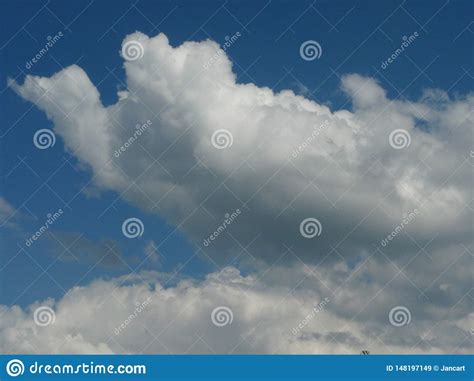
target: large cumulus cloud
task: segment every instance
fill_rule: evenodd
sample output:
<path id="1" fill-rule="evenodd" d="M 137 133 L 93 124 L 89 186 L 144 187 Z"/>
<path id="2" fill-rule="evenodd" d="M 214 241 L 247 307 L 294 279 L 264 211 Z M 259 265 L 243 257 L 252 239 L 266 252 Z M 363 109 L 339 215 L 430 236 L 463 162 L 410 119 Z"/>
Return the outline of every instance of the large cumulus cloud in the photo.
<path id="1" fill-rule="evenodd" d="M 9 83 L 19 94 L 45 111 L 70 152 L 92 169 L 96 186 L 114 190 L 143 209 L 159 213 L 188 234 L 191 239 L 207 251 L 231 252 L 237 241 L 243 246 L 253 241 L 258 256 L 267 259 L 284 244 L 296 246 L 301 257 L 321 259 L 332 248 L 340 246 L 342 255 L 351 255 L 384 238 L 403 218 L 403 214 L 418 208 L 421 215 L 405 230 L 417 240 L 430 239 L 436 234 L 442 235 L 448 244 L 465 238 L 470 231 L 470 166 L 466 158 L 469 154 L 474 99 L 471 95 L 453 100 L 441 91 L 427 91 L 418 102 L 390 100 L 376 80 L 353 74 L 343 77 L 342 88 L 352 101 L 354 109 L 334 111 L 287 90 L 279 93 L 253 85 L 237 83 L 230 59 L 223 53 L 209 68 L 206 64 L 219 48 L 215 41 L 188 42 L 173 48 L 164 33 L 152 38 L 137 32 L 127 37 L 124 42 L 138 41 L 143 47 L 143 58 L 125 62 L 126 90 L 120 91 L 117 103 L 106 108 L 101 104 L 99 92 L 79 66 L 70 66 L 48 79 L 28 75 L 23 85 Z M 223 219 L 225 214 L 237 208 L 245 211 L 229 230 L 235 239 L 220 238 L 210 249 L 203 247 L 202 242 Z M 324 233 L 315 243 L 300 238 L 299 225 L 305 217 L 314 217 L 322 222 Z M 389 145 L 389 134 L 396 129 L 406 129 L 412 141 L 408 147 L 398 150 Z M 216 149 L 211 142 L 212 133 L 224 128 L 232 134 L 233 145 L 225 149 Z M 149 120 L 151 124 L 136 141 L 117 157 L 113 153 L 134 135 L 137 123 L 141 125 Z M 404 250 L 396 249 L 397 243 L 392 246 L 395 256 Z"/>

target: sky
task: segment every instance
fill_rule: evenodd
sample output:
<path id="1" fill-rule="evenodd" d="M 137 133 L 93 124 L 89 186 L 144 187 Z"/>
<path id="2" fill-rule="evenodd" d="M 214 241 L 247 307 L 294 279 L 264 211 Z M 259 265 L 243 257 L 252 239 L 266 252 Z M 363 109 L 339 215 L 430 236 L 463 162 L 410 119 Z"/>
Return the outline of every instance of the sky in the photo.
<path id="1" fill-rule="evenodd" d="M 247 1 L 117 2 L 87 1 L 0 1 L 2 33 L 0 44 L 1 121 L 0 152 L 0 350 L 4 353 L 357 353 L 466 353 L 472 350 L 472 167 L 473 159 L 472 4 L 468 1 L 337 1 Z"/>

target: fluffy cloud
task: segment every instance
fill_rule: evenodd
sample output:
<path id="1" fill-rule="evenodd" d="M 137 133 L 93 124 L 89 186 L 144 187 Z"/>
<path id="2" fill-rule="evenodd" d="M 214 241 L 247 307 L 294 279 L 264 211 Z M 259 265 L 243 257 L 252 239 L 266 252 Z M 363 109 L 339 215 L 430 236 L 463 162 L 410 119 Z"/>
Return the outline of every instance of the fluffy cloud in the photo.
<path id="1" fill-rule="evenodd" d="M 154 278 L 129 284 L 122 279 L 96 282 L 87 287 L 74 289 L 56 303 L 57 324 L 41 332 L 33 325 L 28 311 L 5 307 L 0 334 L 4 343 L 27 343 L 41 351 L 154 352 L 346 352 L 357 353 L 366 347 L 375 352 L 465 351 L 471 306 L 468 299 L 471 282 L 469 258 L 472 252 L 472 167 L 468 159 L 471 148 L 474 98 L 471 94 L 453 99 L 440 90 L 426 90 L 418 101 L 392 100 L 376 80 L 355 74 L 343 76 L 341 86 L 353 107 L 336 111 L 288 91 L 276 93 L 270 89 L 237 82 L 230 59 L 223 53 L 209 67 L 208 62 L 220 47 L 213 41 L 188 42 L 173 48 L 164 34 L 151 38 L 138 32 L 126 37 L 124 44 L 137 40 L 143 48 L 143 58 L 125 62 L 126 90 L 119 91 L 117 103 L 106 107 L 100 102 L 100 94 L 81 67 L 71 65 L 50 78 L 27 76 L 23 85 L 10 81 L 12 89 L 47 113 L 68 151 L 91 170 L 97 189 L 112 190 L 145 211 L 158 213 L 179 229 L 206 254 L 219 264 L 244 261 L 253 265 L 254 274 L 245 278 L 232 268 L 210 275 L 203 281 L 182 280 L 170 288 Z M 402 334 L 387 323 L 389 310 L 398 304 L 410 308 L 413 321 Z M 235 323 L 222 331 L 213 326 L 208 318 L 213 307 L 227 304 L 235 313 Z M 141 313 L 133 328 L 115 336 L 112 330 L 149 296 L 154 302 Z M 292 330 L 325 296 L 332 300 L 320 315 L 295 335 Z M 309 217 L 319 219 L 323 234 L 310 240 L 301 236 L 300 222 Z M 147 247 L 148 253 L 159 253 L 160 242 Z M 19 351 L 27 351 L 21 344 L 14 344 Z M 57 344 L 68 337 L 67 344 Z"/>
<path id="2" fill-rule="evenodd" d="M 416 241 L 431 239 L 436 234 L 442 235 L 447 245 L 469 236 L 470 166 L 466 158 L 469 152 L 474 99 L 472 95 L 453 100 L 440 91 L 429 91 L 417 102 L 390 100 L 376 80 L 355 75 L 343 76 L 342 89 L 352 99 L 353 109 L 335 111 L 288 91 L 277 92 L 250 84 L 237 83 L 230 59 L 222 53 L 210 68 L 205 65 L 220 47 L 213 41 L 189 42 L 173 48 L 164 33 L 152 38 L 138 32 L 126 37 L 124 44 L 138 40 L 144 51 L 142 59 L 125 62 L 127 91 L 120 91 L 117 103 L 108 107 L 102 106 L 99 93 L 84 71 L 77 66 L 71 66 L 49 78 L 28 76 L 22 86 L 10 81 L 13 90 L 45 111 L 54 124 L 55 131 L 63 138 L 66 149 L 91 168 L 97 187 L 117 191 L 126 199 L 145 210 L 157 212 L 181 229 L 204 250 L 221 259 L 252 242 L 256 256 L 272 262 L 272 254 L 284 245 L 296 247 L 301 258 L 319 260 L 336 246 L 343 255 L 352 255 L 377 243 L 399 224 L 404 214 L 419 208 L 419 217 L 405 229 Z M 224 236 L 205 249 L 201 243 L 236 207 L 244 212 L 229 229 L 234 239 Z M 301 239 L 298 226 L 305 217 L 314 217 L 321 221 L 324 232 L 317 242 Z M 217 150 L 212 143 L 212 135 L 222 128 L 232 133 L 232 146 Z M 405 130 L 411 143 L 405 149 L 394 149 L 389 143 L 391 132 L 398 129 Z M 391 247 L 394 257 L 404 252 L 395 242 Z"/>
<path id="3" fill-rule="evenodd" d="M 203 281 L 176 279 L 169 275 L 154 273 L 135 274 L 111 280 L 98 280 L 87 286 L 74 288 L 58 301 L 49 300 L 34 304 L 25 310 L 15 307 L 0 306 L 0 352 L 5 353 L 251 353 L 357 353 L 366 349 L 373 353 L 465 353 L 469 352 L 469 301 L 464 301 L 447 310 L 426 314 L 424 301 L 414 297 L 407 301 L 411 315 L 410 324 L 396 328 L 389 323 L 389 312 L 398 302 L 397 294 L 383 284 L 378 271 L 388 271 L 370 259 L 367 264 L 357 269 L 349 270 L 340 264 L 338 270 L 331 276 L 316 267 L 296 266 L 289 268 L 277 267 L 243 277 L 235 267 L 227 267 L 218 272 L 209 274 Z M 34 324 L 34 311 L 43 304 L 55 309 L 55 322 L 45 327 Z M 222 305 L 231 309 L 232 323 L 222 326 L 213 325 L 212 311 Z M 341 280 L 347 275 L 352 276 L 347 285 L 357 284 L 357 289 L 341 288 Z M 397 277 L 393 283 L 399 290 L 409 287 L 403 277 Z M 373 277 L 372 283 L 360 282 L 364 277 Z"/>

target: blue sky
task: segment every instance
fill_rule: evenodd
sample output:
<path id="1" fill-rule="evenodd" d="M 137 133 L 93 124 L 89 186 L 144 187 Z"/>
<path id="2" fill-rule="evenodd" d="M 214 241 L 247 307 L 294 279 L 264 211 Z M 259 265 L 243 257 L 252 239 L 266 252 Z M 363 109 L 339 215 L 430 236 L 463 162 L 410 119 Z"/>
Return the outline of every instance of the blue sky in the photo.
<path id="1" fill-rule="evenodd" d="M 53 148 L 38 150 L 33 143 L 33 135 L 38 129 L 53 128 L 45 113 L 20 97 L 7 86 L 7 79 L 12 78 L 22 85 L 26 75 L 49 77 L 74 63 L 82 68 L 99 91 L 102 104 L 109 107 L 118 101 L 117 91 L 125 89 L 126 76 L 120 51 L 122 42 L 127 35 L 139 31 L 152 38 L 163 31 L 174 48 L 187 41 L 213 40 L 222 45 L 227 37 L 240 31 L 242 37 L 227 51 L 238 83 L 252 83 L 260 87 L 270 87 L 276 92 L 288 89 L 334 111 L 342 109 L 352 110 L 352 101 L 341 88 L 342 75 L 354 73 L 375 79 L 390 99 L 417 101 L 428 88 L 442 89 L 454 100 L 472 91 L 472 2 L 466 1 L 314 1 L 178 1 L 113 1 L 65 1 L 0 1 L 0 21 L 3 31 L 0 46 L 1 119 L 0 158 L 1 177 L 0 194 L 16 211 L 5 220 L 0 231 L 0 304 L 27 306 L 35 301 L 61 297 L 74 286 L 85 285 L 98 278 L 108 279 L 136 271 L 158 271 L 203 279 L 206 274 L 220 269 L 221 265 L 205 255 L 192 256 L 200 246 L 160 213 L 151 213 L 123 199 L 118 191 L 97 189 L 92 180 L 93 172 L 66 149 L 59 135 Z M 24 241 L 45 222 L 47 213 L 55 213 L 60 207 L 65 212 L 50 229 L 55 238 L 45 234 L 28 248 Z M 121 232 L 122 221 L 135 216 L 145 223 L 144 235 L 137 239 L 127 239 Z M 321 59 L 310 61 L 301 60 L 299 47 L 306 40 L 316 40 L 322 48 Z M 47 43 L 47 38 L 62 32 L 64 36 L 31 69 L 24 66 Z M 393 62 L 384 69 L 380 66 L 404 42 L 403 38 L 416 32 L 419 37 Z M 57 239 L 66 245 L 79 238 L 81 256 L 74 258 L 64 251 Z M 159 260 L 146 259 L 146 247 L 152 242 L 159 246 Z M 104 251 L 112 247 L 120 258 L 111 257 L 98 262 Z M 230 259 L 226 263 L 239 267 L 245 274 L 248 270 L 246 264 Z M 346 261 L 351 268 L 359 258 Z"/>

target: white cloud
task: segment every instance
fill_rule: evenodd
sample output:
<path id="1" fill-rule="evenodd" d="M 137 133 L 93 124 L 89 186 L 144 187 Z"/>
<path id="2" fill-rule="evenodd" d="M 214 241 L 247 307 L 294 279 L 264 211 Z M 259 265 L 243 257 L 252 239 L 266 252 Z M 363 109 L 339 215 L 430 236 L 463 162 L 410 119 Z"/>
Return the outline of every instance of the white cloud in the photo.
<path id="1" fill-rule="evenodd" d="M 406 229 L 414 239 L 428 239 L 440 233 L 450 240 L 455 229 L 457 235 L 468 236 L 470 214 L 465 211 L 470 199 L 469 175 L 472 167 L 465 160 L 469 153 L 474 99 L 472 95 L 453 100 L 435 91 L 427 92 L 419 102 L 390 100 L 376 80 L 353 74 L 343 77 L 342 88 L 353 102 L 354 110 L 335 111 L 286 90 L 275 94 L 271 89 L 236 83 L 231 62 L 224 53 L 210 69 L 204 69 L 204 63 L 219 47 L 213 41 L 187 42 L 177 47 L 170 46 L 164 33 L 152 38 L 138 32 L 126 37 L 124 43 L 135 39 L 144 46 L 144 54 L 141 59 L 125 62 L 127 91 L 122 91 L 116 104 L 106 107 L 101 104 L 98 91 L 81 68 L 72 65 L 50 78 L 28 76 L 22 86 L 10 80 L 10 85 L 24 98 L 29 100 L 45 111 L 70 152 L 93 170 L 97 186 L 122 193 L 123 197 L 146 210 L 157 211 L 188 234 L 198 245 L 225 213 L 245 204 L 247 211 L 233 228 L 233 236 L 244 246 L 259 233 L 257 256 L 266 257 L 283 244 L 296 245 L 303 258 L 314 257 L 298 233 L 299 222 L 309 216 L 317 217 L 323 223 L 325 234 L 318 242 L 321 257 L 329 248 L 340 244 L 342 251 L 353 251 L 358 245 L 366 248 L 386 235 L 403 218 L 402 214 L 417 208 L 421 210 L 420 217 Z M 395 129 L 404 129 L 410 134 L 411 145 L 402 150 L 394 150 L 389 143 L 389 135 Z M 233 135 L 233 146 L 222 150 L 216 149 L 211 143 L 212 133 L 223 127 Z M 133 136 L 137 125 L 152 119 L 153 123 L 118 159 L 112 154 Z M 295 159 L 292 154 L 320 125 L 326 125 Z M 232 250 L 236 241 L 221 239 L 210 250 Z"/>
<path id="2" fill-rule="evenodd" d="M 369 350 L 373 353 L 441 353 L 445 352 L 468 353 L 469 347 L 466 337 L 470 336 L 467 313 L 452 319 L 467 306 L 456 306 L 447 320 L 446 310 L 438 309 L 428 318 L 422 315 L 427 303 L 414 297 L 407 301 L 412 317 L 409 325 L 398 328 L 389 324 L 388 313 L 399 301 L 395 292 L 389 288 L 381 288 L 378 272 L 381 268 L 374 261 L 369 261 L 370 267 L 351 272 L 357 288 L 347 288 L 335 294 L 325 286 L 337 291 L 340 279 L 333 279 L 317 267 L 295 266 L 288 268 L 277 267 L 247 276 L 242 276 L 236 268 L 230 267 L 208 275 L 202 282 L 183 279 L 173 282 L 169 275 L 146 273 L 109 280 L 98 280 L 87 286 L 74 288 L 56 302 L 50 300 L 30 306 L 26 311 L 16 307 L 0 306 L 0 352 L 5 353 L 269 353 L 358 353 L 362 350 Z M 56 314 L 54 324 L 44 327 L 36 326 L 32 314 L 41 305 L 53 306 Z M 232 324 L 221 327 L 212 324 L 211 312 L 221 305 L 231 309 L 233 315 Z M 404 277 L 400 277 L 393 283 L 400 288 L 407 287 Z M 374 277 L 373 284 L 363 283 L 359 278 Z M 363 307 L 376 295 L 369 307 Z"/>

